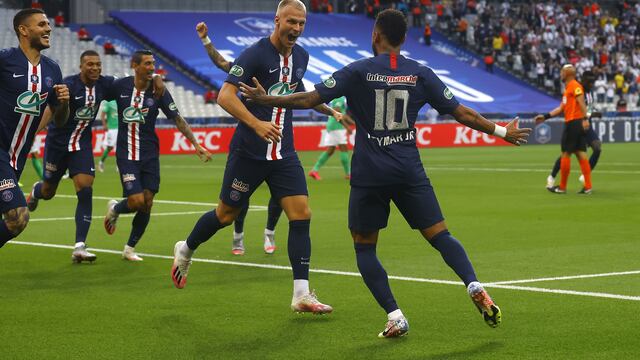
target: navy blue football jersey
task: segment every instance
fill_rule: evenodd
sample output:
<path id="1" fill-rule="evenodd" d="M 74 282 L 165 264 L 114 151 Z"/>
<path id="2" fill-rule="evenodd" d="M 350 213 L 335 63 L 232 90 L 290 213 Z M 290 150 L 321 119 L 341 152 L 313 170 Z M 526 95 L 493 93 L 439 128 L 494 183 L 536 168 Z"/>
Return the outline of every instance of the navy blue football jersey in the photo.
<path id="1" fill-rule="evenodd" d="M 0 50 L 0 149 L 8 154 L 11 166 L 19 173 L 21 172 L 43 113 L 47 104 L 54 105 L 59 104 L 52 86 L 62 83 L 62 76 L 60 68 L 57 63 L 42 54 L 40 64 L 32 65 L 19 47 Z"/>
<path id="2" fill-rule="evenodd" d="M 226 82 L 239 86 L 239 81 L 249 85 L 253 85 L 252 77 L 256 77 L 270 95 L 287 95 L 296 92 L 305 91 L 302 80 L 306 70 L 309 58 L 308 53 L 298 45 L 294 46 L 290 55 L 286 57 L 279 53 L 268 38 L 263 38 L 243 51 L 235 61 L 229 72 Z M 285 158 L 295 155 L 292 124 L 292 111 L 284 108 L 273 107 L 258 105 L 241 99 L 249 111 L 257 118 L 263 121 L 268 121 L 283 127 L 281 142 L 270 144 L 259 137 L 251 128 L 240 122 L 235 131 L 230 146 L 230 151 L 238 151 L 241 156 L 262 160 L 276 160 Z"/>
<path id="3" fill-rule="evenodd" d="M 357 61 L 336 72 L 329 78 L 315 86 L 324 103 L 341 96 L 345 96 L 356 121 L 356 138 L 354 152 L 352 159 L 352 184 L 358 186 L 379 186 L 399 184 L 418 184 L 427 178 L 416 145 L 416 130 L 414 126 L 420 108 L 428 103 L 441 114 L 451 113 L 459 104 L 452 93 L 434 73 L 431 69 L 405 57 L 393 54 L 382 54 L 375 57 Z"/>
<path id="4" fill-rule="evenodd" d="M 165 90 L 163 97 L 159 99 L 153 98 L 153 85 L 151 81 L 147 90 L 141 91 L 135 88 L 133 75 L 115 81 L 104 100 L 115 100 L 118 108 L 118 136 L 116 148 L 116 158 L 138 161 L 159 157 L 159 141 L 155 129 L 155 123 L 160 109 L 168 119 L 175 119 L 179 114 L 177 107 L 169 91 Z"/>
<path id="5" fill-rule="evenodd" d="M 53 121 L 49 124 L 46 141 L 48 146 L 52 146 L 58 149 L 65 149 L 70 152 L 78 151 L 82 149 L 92 149 L 92 138 L 91 129 L 92 123 L 95 119 L 99 105 L 112 85 L 115 79 L 111 76 L 100 76 L 94 85 L 89 87 L 82 82 L 79 74 L 67 77 L 63 81 L 69 89 L 70 95 L 70 114 L 66 124 L 58 128 Z"/>

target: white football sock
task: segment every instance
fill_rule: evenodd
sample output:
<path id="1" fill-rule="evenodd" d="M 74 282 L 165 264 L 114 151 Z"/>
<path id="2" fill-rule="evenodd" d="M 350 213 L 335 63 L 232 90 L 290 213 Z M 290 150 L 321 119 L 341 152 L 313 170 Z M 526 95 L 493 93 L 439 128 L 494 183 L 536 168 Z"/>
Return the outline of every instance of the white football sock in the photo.
<path id="1" fill-rule="evenodd" d="M 293 295 L 294 299 L 297 299 L 309 293 L 309 281 L 304 279 L 295 279 L 294 282 L 294 291 Z"/>
<path id="2" fill-rule="evenodd" d="M 404 317 L 404 316 L 400 309 L 397 309 L 388 314 L 388 320 L 390 320 L 394 321 Z"/>

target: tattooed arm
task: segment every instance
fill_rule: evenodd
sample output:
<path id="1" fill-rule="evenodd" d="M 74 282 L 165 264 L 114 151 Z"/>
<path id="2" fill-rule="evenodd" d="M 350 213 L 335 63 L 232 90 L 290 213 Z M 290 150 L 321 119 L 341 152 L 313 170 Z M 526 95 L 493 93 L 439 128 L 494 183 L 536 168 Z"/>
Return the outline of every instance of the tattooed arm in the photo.
<path id="1" fill-rule="evenodd" d="M 204 162 L 208 162 L 211 158 L 211 153 L 199 144 L 195 138 L 193 134 L 189 125 L 181 115 L 177 115 L 174 119 L 177 127 L 180 131 L 191 143 L 195 147 L 197 156 Z"/>

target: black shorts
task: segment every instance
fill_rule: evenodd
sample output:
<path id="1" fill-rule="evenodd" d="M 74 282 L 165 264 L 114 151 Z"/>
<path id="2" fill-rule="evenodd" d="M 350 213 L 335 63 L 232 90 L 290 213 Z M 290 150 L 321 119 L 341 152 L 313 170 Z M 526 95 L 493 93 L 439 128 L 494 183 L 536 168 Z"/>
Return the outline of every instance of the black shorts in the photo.
<path id="1" fill-rule="evenodd" d="M 220 194 L 220 200 L 231 207 L 240 208 L 246 206 L 252 193 L 265 181 L 269 187 L 271 196 L 278 200 L 284 197 L 298 195 L 308 195 L 305 173 L 297 155 L 275 161 L 257 160 L 240 156 L 237 152 L 231 151 L 228 157 L 225 170 L 222 188 Z"/>
<path id="2" fill-rule="evenodd" d="M 562 136 L 561 147 L 561 151 L 564 152 L 574 153 L 578 151 L 586 152 L 587 148 L 587 144 L 585 131 L 582 124 L 582 120 L 573 120 L 568 122 L 564 126 L 564 130 Z"/>
<path id="3" fill-rule="evenodd" d="M 48 182 L 58 184 L 67 169 L 69 170 L 69 176 L 73 178 L 76 174 L 86 174 L 95 177 L 94 158 L 91 148 L 86 148 L 76 151 L 71 152 L 66 149 L 61 149 L 51 146 L 45 146 L 44 159 L 44 163 L 45 167 L 43 177 Z"/>
<path id="4" fill-rule="evenodd" d="M 10 210 L 22 207 L 26 207 L 26 200 L 22 191 L 18 185 L 18 173 L 10 164 L 9 156 L 7 152 L 3 150 L 0 150 L 0 212 L 4 213 Z"/>
<path id="5" fill-rule="evenodd" d="M 137 161 L 117 158 L 117 163 L 123 190 L 123 197 L 127 197 L 134 194 L 143 193 L 144 190 L 149 190 L 155 194 L 159 192 L 160 178 L 160 169 L 159 158 L 153 158 Z"/>

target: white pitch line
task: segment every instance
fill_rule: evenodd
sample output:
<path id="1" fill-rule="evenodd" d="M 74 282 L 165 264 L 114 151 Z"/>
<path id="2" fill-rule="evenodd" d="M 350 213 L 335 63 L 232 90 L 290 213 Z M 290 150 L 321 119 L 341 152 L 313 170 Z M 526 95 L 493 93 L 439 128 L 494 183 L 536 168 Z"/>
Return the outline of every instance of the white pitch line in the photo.
<path id="1" fill-rule="evenodd" d="M 623 300 L 640 301 L 640 296 L 633 296 L 593 292 L 587 292 L 567 290 L 517 286 L 486 283 L 486 288 L 497 288 L 522 291 L 550 293 L 601 298 L 606 298 Z M 291 270 L 290 266 L 286 266 L 266 264 L 250 263 L 220 260 L 193 258 L 192 261 L 197 262 L 209 263 L 271 269 L 282 270 Z M 404 281 L 418 282 L 451 285 L 462 286 L 463 282 L 455 281 L 410 277 L 396 276 L 390 275 L 389 279 Z M 64 249 L 73 249 L 74 246 L 43 243 L 39 243 L 19 241 L 12 240 L 7 243 L 11 244 L 33 246 Z M 310 269 L 309 272 L 345 276 L 360 277 L 359 273 L 352 272 L 318 269 Z M 138 253 L 138 255 L 153 258 L 174 260 L 172 256 L 143 253 Z M 115 254 L 119 255 L 123 252 L 115 250 L 90 248 L 92 252 Z"/>
<path id="2" fill-rule="evenodd" d="M 203 211 L 190 211 L 186 212 L 176 212 L 156 213 L 152 213 L 153 217 L 160 216 L 173 216 L 184 215 L 203 214 Z M 59 217 L 55 218 L 31 218 L 28 222 L 39 222 L 56 221 L 71 220 L 75 220 L 75 217 Z M 136 214 L 121 214 L 120 217 L 134 217 Z"/>
<path id="3" fill-rule="evenodd" d="M 162 204 L 185 205 L 204 206 L 215 207 L 219 204 L 215 203 L 195 202 L 186 201 L 182 201 L 164 200 L 154 199 L 153 202 L 155 203 Z M 267 206 L 255 205 L 250 205 L 248 210 L 267 210 L 268 208 Z M 111 200 L 115 198 L 113 197 L 97 196 L 93 196 L 93 199 L 100 200 Z M 74 195 L 68 195 L 58 194 L 54 197 L 65 198 L 71 198 L 75 199 L 77 197 Z M 121 197 L 115 197 L 117 199 Z"/>
<path id="4" fill-rule="evenodd" d="M 640 270 L 633 271 L 615 272 L 606 273 L 590 274 L 578 275 L 555 277 L 538 278 L 528 279 L 507 281 L 503 281 L 493 282 L 489 285 L 505 285 L 536 282 L 564 280 L 579 279 L 592 278 L 613 276 L 630 275 L 640 274 Z"/>

